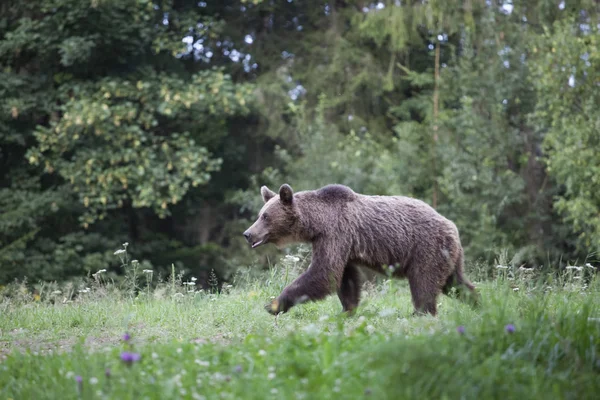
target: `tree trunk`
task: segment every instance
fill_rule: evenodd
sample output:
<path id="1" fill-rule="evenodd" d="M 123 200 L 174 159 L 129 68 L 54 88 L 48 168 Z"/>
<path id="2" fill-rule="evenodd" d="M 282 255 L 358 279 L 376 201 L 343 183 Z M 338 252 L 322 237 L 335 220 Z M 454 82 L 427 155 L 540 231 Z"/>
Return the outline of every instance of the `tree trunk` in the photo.
<path id="1" fill-rule="evenodd" d="M 437 164 L 436 160 L 437 156 L 438 128 L 439 98 L 439 83 L 440 75 L 439 71 L 440 57 L 440 41 L 436 40 L 435 55 L 434 78 L 433 105 L 433 130 L 432 159 L 433 181 L 433 193 L 432 206 L 436 209 L 438 202 L 438 195 Z"/>

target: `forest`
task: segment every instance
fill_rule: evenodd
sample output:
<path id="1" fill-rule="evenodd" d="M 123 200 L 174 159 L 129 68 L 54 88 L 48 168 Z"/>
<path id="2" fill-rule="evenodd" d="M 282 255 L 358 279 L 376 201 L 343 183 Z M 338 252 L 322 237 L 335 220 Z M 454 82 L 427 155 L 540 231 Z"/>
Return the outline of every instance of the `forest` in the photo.
<path id="1" fill-rule="evenodd" d="M 265 268 L 280 251 L 272 247 L 250 250 L 242 235 L 261 207 L 260 186 L 275 189 L 287 182 L 298 192 L 340 182 L 363 194 L 412 196 L 424 200 L 459 226 L 468 265 L 480 262 L 494 268 L 500 256 L 514 266 L 556 270 L 578 263 L 597 265 L 600 240 L 600 8 L 596 0 L 193 0 L 3 0 L 0 4 L 0 285 L 18 281 L 70 281 L 105 269 L 116 279 L 123 274 L 117 251 L 125 242 L 128 253 L 143 268 L 165 276 L 174 268 L 206 285 L 212 277 L 224 282 L 241 267 Z"/>

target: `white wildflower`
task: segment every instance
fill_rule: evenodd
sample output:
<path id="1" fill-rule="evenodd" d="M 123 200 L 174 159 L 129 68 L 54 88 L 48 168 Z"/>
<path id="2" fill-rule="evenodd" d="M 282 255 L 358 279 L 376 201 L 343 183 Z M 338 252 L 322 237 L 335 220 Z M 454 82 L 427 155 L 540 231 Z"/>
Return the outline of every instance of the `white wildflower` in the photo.
<path id="1" fill-rule="evenodd" d="M 130 243 L 127 242 L 123 243 L 123 247 L 127 248 L 129 244 Z"/>
<path id="2" fill-rule="evenodd" d="M 196 277 L 192 277 L 189 279 L 193 282 L 196 282 L 197 280 L 197 278 Z"/>
<path id="3" fill-rule="evenodd" d="M 308 334 L 311 335 L 316 335 L 322 332 L 318 325 L 314 324 L 309 324 L 303 327 L 302 330 Z"/>
<path id="4" fill-rule="evenodd" d="M 140 262 L 136 259 L 134 260 L 133 261 L 132 259 L 131 264 L 137 264 Z"/>
<path id="5" fill-rule="evenodd" d="M 63 293 L 59 290 L 56 290 L 51 293 L 54 295 L 59 295 Z"/>
<path id="6" fill-rule="evenodd" d="M 516 288 L 513 288 L 513 291 L 516 292 L 520 290 L 517 286 Z"/>
<path id="7" fill-rule="evenodd" d="M 95 377 L 91 377 L 89 381 L 91 385 L 94 385 L 98 383 L 98 379 Z"/>
<path id="8" fill-rule="evenodd" d="M 575 270 L 579 271 L 583 270 L 583 267 L 575 266 L 567 266 L 566 269 L 571 270 Z"/>
<path id="9" fill-rule="evenodd" d="M 497 264 L 496 269 L 506 269 L 510 268 L 508 266 L 498 265 Z"/>
<path id="10" fill-rule="evenodd" d="M 277 375 L 273 372 L 270 372 L 267 377 L 270 380 L 274 379 L 276 376 Z"/>
<path id="11" fill-rule="evenodd" d="M 263 356 L 264 356 L 268 353 L 265 350 L 261 349 L 258 351 L 258 355 Z"/>
<path id="12" fill-rule="evenodd" d="M 382 317 L 388 317 L 396 314 L 396 312 L 395 310 L 391 308 L 387 308 L 379 312 L 379 316 Z"/>
<path id="13" fill-rule="evenodd" d="M 231 288 L 234 286 L 230 284 L 225 286 L 227 287 L 225 288 Z"/>
<path id="14" fill-rule="evenodd" d="M 586 267 L 587 267 L 591 269 L 597 269 L 589 263 L 586 263 Z"/>
<path id="15" fill-rule="evenodd" d="M 210 362 L 196 359 L 195 362 L 197 364 L 203 367 L 208 367 L 210 366 Z"/>
<path id="16" fill-rule="evenodd" d="M 278 389 L 274 388 L 271 389 L 271 394 L 276 394 L 278 393 Z"/>
<path id="17" fill-rule="evenodd" d="M 150 274 L 154 273 L 153 272 L 153 270 L 149 269 L 145 269 L 144 268 L 143 273 Z"/>
<path id="18" fill-rule="evenodd" d="M 126 250 L 122 249 L 120 249 L 116 251 L 115 250 L 114 255 L 118 255 L 122 254 L 126 252 Z"/>

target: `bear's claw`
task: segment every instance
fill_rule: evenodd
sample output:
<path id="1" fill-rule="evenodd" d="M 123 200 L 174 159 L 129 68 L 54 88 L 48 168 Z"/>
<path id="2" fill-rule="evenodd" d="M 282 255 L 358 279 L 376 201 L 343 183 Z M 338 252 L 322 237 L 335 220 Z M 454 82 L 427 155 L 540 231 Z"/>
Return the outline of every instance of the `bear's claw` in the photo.
<path id="1" fill-rule="evenodd" d="M 275 315 L 279 314 L 279 301 L 276 299 L 275 299 L 265 306 L 265 308 L 270 314 Z"/>

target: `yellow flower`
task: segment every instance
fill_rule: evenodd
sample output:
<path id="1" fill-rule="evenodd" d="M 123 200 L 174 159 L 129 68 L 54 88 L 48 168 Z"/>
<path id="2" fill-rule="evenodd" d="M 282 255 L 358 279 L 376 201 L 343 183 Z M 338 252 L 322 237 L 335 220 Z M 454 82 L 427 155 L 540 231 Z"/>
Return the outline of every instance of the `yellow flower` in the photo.
<path id="1" fill-rule="evenodd" d="M 33 295 L 34 301 L 38 302 L 39 300 L 40 302 L 41 297 L 40 295 L 36 293 L 36 294 Z"/>

